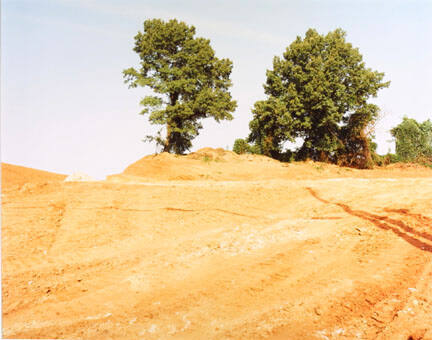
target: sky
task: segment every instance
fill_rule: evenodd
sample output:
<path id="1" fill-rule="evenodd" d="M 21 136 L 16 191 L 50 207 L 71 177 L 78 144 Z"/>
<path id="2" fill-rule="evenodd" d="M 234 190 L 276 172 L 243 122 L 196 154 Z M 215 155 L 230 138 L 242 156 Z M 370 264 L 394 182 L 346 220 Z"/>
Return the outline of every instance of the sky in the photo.
<path id="1" fill-rule="evenodd" d="M 130 89 L 124 84 L 122 70 L 139 64 L 139 58 L 133 50 L 135 34 L 143 29 L 143 21 L 153 18 L 169 19 L 176 18 L 196 27 L 196 35 L 209 39 L 217 57 L 231 59 L 234 65 L 231 77 L 233 84 L 231 94 L 238 104 L 233 121 L 218 123 L 206 119 L 200 134 L 193 142 L 193 151 L 203 147 L 232 148 L 234 140 L 248 136 L 252 104 L 265 98 L 263 87 L 266 70 L 271 69 L 273 56 L 281 56 L 288 45 L 298 36 L 303 36 L 308 28 L 315 28 L 321 35 L 340 27 L 347 32 L 347 40 L 360 50 L 367 67 L 385 73 L 385 80 L 391 81 L 390 87 L 379 92 L 378 97 L 370 100 L 380 106 L 382 113 L 376 129 L 378 152 L 383 154 L 395 148 L 388 130 L 401 122 L 405 115 L 420 121 L 432 118 L 431 98 L 432 90 L 432 0 L 262 0 L 181 1 L 167 0 L 2 0 L 1 6 L 1 158 L 4 162 L 67 174 L 79 171 L 100 179 L 107 175 L 121 172 L 130 164 L 144 156 L 156 152 L 155 145 L 142 142 L 143 137 L 158 130 L 149 124 L 146 116 L 139 115 L 139 102 L 148 92 L 142 88 Z"/>

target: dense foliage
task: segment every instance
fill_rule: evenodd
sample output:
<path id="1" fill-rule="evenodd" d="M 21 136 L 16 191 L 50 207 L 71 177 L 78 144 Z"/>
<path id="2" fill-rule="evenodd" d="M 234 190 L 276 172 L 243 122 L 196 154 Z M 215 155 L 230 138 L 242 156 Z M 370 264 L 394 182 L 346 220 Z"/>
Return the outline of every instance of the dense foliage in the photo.
<path id="1" fill-rule="evenodd" d="M 405 117 L 401 123 L 391 130 L 391 134 L 395 138 L 396 146 L 396 153 L 397 159 L 401 161 L 418 162 L 427 162 L 432 163 L 432 123 L 429 119 L 421 123 L 417 122 L 416 120 Z"/>
<path id="2" fill-rule="evenodd" d="M 358 167 L 369 167 L 372 162 L 370 148 L 370 137 L 367 132 L 367 128 L 377 117 L 379 109 L 376 105 L 368 103 L 369 97 L 376 96 L 380 89 L 389 86 L 389 82 L 383 82 L 384 74 L 365 67 L 362 57 L 357 48 L 353 48 L 351 44 L 345 41 L 345 32 L 339 29 L 325 35 L 321 35 L 309 28 L 303 40 L 300 36 L 288 47 L 282 57 L 275 57 L 273 61 L 273 69 L 267 71 L 267 79 L 264 87 L 267 99 L 255 103 L 248 141 L 257 144 L 264 154 L 279 159 L 285 158 L 283 148 L 284 142 L 293 141 L 297 138 L 303 141 L 296 153 L 297 159 L 308 159 L 337 162 Z"/>
<path id="3" fill-rule="evenodd" d="M 140 86 L 150 88 L 155 95 L 145 96 L 141 102 L 144 107 L 141 114 L 149 114 L 149 121 L 153 124 L 163 125 L 166 130 L 166 137 L 162 136 L 162 128 L 156 136 L 147 136 L 147 140 L 154 141 L 163 146 L 163 151 L 169 152 L 182 153 L 191 147 L 191 141 L 200 133 L 202 119 L 211 117 L 218 121 L 233 118 L 231 113 L 236 109 L 236 103 L 232 98 L 228 90 L 231 85 L 230 76 L 232 69 L 232 62 L 228 59 L 217 59 L 208 39 L 194 37 L 196 29 L 174 19 L 167 22 L 158 19 L 144 21 L 144 31 L 136 34 L 134 51 L 138 54 L 141 61 L 139 69 L 129 68 L 124 71 L 125 82 L 132 88 Z"/>

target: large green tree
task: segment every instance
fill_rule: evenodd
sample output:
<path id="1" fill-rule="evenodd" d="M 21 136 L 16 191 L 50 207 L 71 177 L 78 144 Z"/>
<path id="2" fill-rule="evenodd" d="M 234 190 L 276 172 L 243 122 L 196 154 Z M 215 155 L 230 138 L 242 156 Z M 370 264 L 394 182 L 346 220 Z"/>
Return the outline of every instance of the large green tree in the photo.
<path id="1" fill-rule="evenodd" d="M 340 28 L 321 36 L 316 30 L 309 29 L 303 39 L 299 37 L 287 47 L 283 57 L 275 57 L 273 61 L 273 69 L 267 71 L 267 78 L 264 88 L 268 99 L 255 103 L 250 129 L 249 141 L 261 145 L 264 154 L 282 159 L 284 142 L 296 140 L 304 141 L 296 152 L 298 160 L 309 158 L 322 161 L 340 161 L 361 167 L 369 167 L 371 160 L 367 128 L 377 117 L 379 110 L 376 105 L 368 103 L 369 98 L 376 95 L 380 89 L 389 86 L 389 82 L 383 82 L 384 74 L 367 68 L 359 51 L 345 40 L 346 33 Z"/>
<path id="2" fill-rule="evenodd" d="M 159 19 L 153 19 L 144 21 L 144 30 L 136 35 L 134 51 L 140 56 L 140 69 L 131 68 L 124 70 L 125 81 L 132 89 L 139 86 L 151 88 L 153 95 L 145 96 L 141 102 L 144 108 L 140 114 L 149 114 L 149 121 L 153 124 L 158 124 L 163 126 L 156 136 L 147 136 L 147 140 L 154 141 L 163 146 L 163 151 L 169 152 L 182 153 L 191 147 L 191 141 L 200 133 L 202 119 L 211 117 L 218 121 L 226 119 L 231 120 L 236 104 L 228 90 L 232 84 L 229 78 L 232 70 L 232 62 L 228 59 L 217 59 L 208 39 L 195 36 L 195 28 L 175 19 L 166 22 Z M 165 137 L 161 134 L 165 128 Z"/>
<path id="3" fill-rule="evenodd" d="M 396 155 L 399 160 L 404 161 L 409 161 L 411 162 L 418 161 L 425 158 L 432 160 L 432 124 L 431 120 L 427 120 L 422 123 L 420 123 L 413 119 L 406 117 L 404 117 L 402 122 L 391 130 L 391 134 L 395 138 L 396 146 Z"/>

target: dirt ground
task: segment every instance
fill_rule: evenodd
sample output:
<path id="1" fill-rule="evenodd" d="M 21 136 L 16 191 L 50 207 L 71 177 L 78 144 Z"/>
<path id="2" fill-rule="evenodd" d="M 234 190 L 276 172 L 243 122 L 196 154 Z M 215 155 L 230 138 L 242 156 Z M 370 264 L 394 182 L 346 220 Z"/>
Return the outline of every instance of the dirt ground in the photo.
<path id="1" fill-rule="evenodd" d="M 240 156 L 218 149 L 204 149 L 187 156 L 159 155 L 146 157 L 131 165 L 121 174 L 110 176 L 105 181 L 83 182 L 64 182 L 64 176 L 6 164 L 2 164 L 2 260 L 3 338 L 111 339 L 401 339 L 432 340 L 432 170 L 412 165 L 398 165 L 372 170 L 358 170 L 311 162 L 285 164 L 260 156 Z"/>

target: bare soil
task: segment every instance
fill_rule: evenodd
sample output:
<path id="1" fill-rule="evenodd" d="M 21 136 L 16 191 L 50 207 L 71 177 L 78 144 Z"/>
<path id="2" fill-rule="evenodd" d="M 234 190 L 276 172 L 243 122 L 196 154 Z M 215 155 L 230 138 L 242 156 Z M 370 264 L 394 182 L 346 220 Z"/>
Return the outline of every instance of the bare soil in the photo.
<path id="1" fill-rule="evenodd" d="M 432 340 L 432 170 L 417 166 L 399 165 L 371 170 L 359 170 L 312 162 L 282 163 L 260 156 L 241 156 L 219 149 L 207 148 L 187 156 L 159 155 L 146 157 L 131 165 L 121 174 L 111 176 L 105 181 L 83 182 L 64 182 L 64 176 L 2 163 L 2 261 L 3 337 L 8 338 L 127 339 L 390 339 Z"/>

